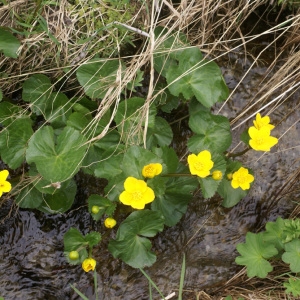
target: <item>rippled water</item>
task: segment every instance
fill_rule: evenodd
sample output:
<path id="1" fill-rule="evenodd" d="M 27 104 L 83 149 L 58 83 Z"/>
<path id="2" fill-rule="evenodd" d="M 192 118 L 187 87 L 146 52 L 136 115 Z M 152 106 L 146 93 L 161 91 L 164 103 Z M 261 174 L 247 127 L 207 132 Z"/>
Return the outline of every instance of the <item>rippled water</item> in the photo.
<path id="1" fill-rule="evenodd" d="M 247 231 L 255 232 L 268 221 L 275 220 L 277 216 L 287 217 L 296 203 L 300 201 L 299 183 L 295 186 L 289 185 L 289 178 L 299 167 L 300 148 L 299 143 L 300 138 L 299 111 L 294 109 L 299 102 L 299 91 L 272 113 L 272 122 L 279 125 L 271 132 L 278 137 L 287 132 L 280 140 L 278 147 L 263 156 L 260 152 L 250 151 L 243 157 L 243 163 L 255 171 L 256 181 L 248 196 L 232 209 L 221 208 L 219 198 L 204 200 L 196 194 L 182 221 L 173 228 L 169 228 L 152 240 L 158 260 L 152 267 L 145 270 L 165 295 L 178 290 L 182 258 L 186 253 L 186 274 L 185 287 L 187 299 L 195 299 L 195 292 L 203 289 L 209 292 L 222 285 L 240 268 L 233 263 L 237 253 L 235 249 L 236 244 L 243 241 Z M 48 215 L 35 211 L 18 210 L 8 202 L 1 209 L 1 219 L 5 220 L 0 226 L 0 294 L 5 300 L 48 299 L 80 299 L 71 288 L 72 283 L 92 300 L 94 295 L 92 274 L 83 272 L 80 266 L 70 266 L 63 257 L 63 235 L 71 227 L 77 227 L 84 234 L 91 230 L 100 230 L 104 235 L 104 240 L 96 250 L 99 299 L 149 299 L 148 282 L 140 272 L 127 266 L 120 261 L 113 259 L 106 249 L 109 232 L 99 224 L 95 223 L 87 212 L 86 206 L 80 206 L 90 194 L 100 192 L 105 183 L 87 176 L 82 176 L 77 180 L 80 186 L 76 204 L 69 213 L 61 215 Z M 261 67 L 254 67 L 220 113 L 232 119 L 241 111 L 259 88 L 259 84 L 267 68 Z M 225 79 L 232 90 L 243 75 L 244 64 L 235 57 L 228 57 L 228 63 L 235 60 L 235 65 L 224 71 Z M 173 126 L 177 137 L 174 146 L 183 156 L 185 152 L 185 141 L 189 132 L 184 121 Z M 236 143 L 240 134 L 250 123 L 250 121 L 234 131 L 234 139 Z"/>

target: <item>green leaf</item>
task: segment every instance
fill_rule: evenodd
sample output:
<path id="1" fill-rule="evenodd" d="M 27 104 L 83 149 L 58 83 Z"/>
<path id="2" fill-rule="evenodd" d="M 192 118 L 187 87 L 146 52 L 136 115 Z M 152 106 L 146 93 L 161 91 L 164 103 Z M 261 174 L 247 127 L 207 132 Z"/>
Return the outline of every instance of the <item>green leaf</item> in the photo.
<path id="1" fill-rule="evenodd" d="M 44 178 L 52 182 L 61 182 L 70 178 L 76 174 L 80 167 L 85 154 L 86 148 L 87 150 L 86 139 L 76 130 L 66 126 L 57 138 L 54 135 L 53 127 L 45 126 L 36 131 L 30 140 L 28 146 L 26 153 L 26 158 L 28 163 L 35 163 L 38 171 Z"/>
<path id="2" fill-rule="evenodd" d="M 87 244 L 87 243 L 85 239 L 78 229 L 74 228 L 71 228 L 65 233 L 64 238 L 64 250 L 68 252 L 73 251 L 78 251 L 83 245 L 86 246 Z"/>
<path id="3" fill-rule="evenodd" d="M 21 190 L 19 194 L 17 195 L 15 200 L 17 205 L 21 208 L 27 208 L 31 209 L 38 208 L 41 204 L 43 201 L 43 195 L 31 184 L 29 184 Z"/>
<path id="4" fill-rule="evenodd" d="M 163 230 L 164 224 L 164 219 L 160 212 L 158 212 L 147 210 L 142 210 L 140 211 L 136 211 L 130 214 L 121 224 L 117 232 L 116 239 L 109 242 L 108 249 L 115 258 L 119 258 L 129 265 L 134 268 L 142 268 L 146 266 L 151 266 L 156 260 L 156 256 L 151 250 L 151 244 L 150 240 L 144 237 L 154 237 L 158 232 Z"/>
<path id="5" fill-rule="evenodd" d="M 223 199 L 222 206 L 227 207 L 227 208 L 232 207 L 237 204 L 240 200 L 246 196 L 248 192 L 248 190 L 243 190 L 240 188 L 235 189 L 231 186 L 231 182 L 227 179 L 227 175 L 236 171 L 242 166 L 241 162 L 228 160 L 226 172 L 223 178 L 223 179 L 218 187 L 217 191 L 219 194 Z"/>
<path id="6" fill-rule="evenodd" d="M 151 209 L 155 211 L 161 211 L 165 219 L 165 224 L 170 227 L 176 224 L 186 212 L 188 204 L 192 198 L 192 192 L 197 188 L 198 184 L 196 177 L 189 176 L 185 177 L 183 176 L 181 177 L 171 177 L 166 184 L 166 188 L 164 193 L 162 195 L 161 193 L 157 194 L 155 199 L 151 205 Z M 187 167 L 180 166 L 177 171 L 182 174 L 187 173 Z"/>
<path id="7" fill-rule="evenodd" d="M 58 128 L 63 126 L 66 125 L 68 116 L 71 114 L 71 105 L 69 100 L 65 94 L 57 92 L 53 92 L 49 97 L 45 103 L 44 111 L 43 109 L 42 111 L 43 113 L 46 121 L 50 123 L 53 127 Z"/>
<path id="8" fill-rule="evenodd" d="M 130 144 L 141 144 L 143 140 L 143 135 L 144 131 L 142 129 L 138 130 L 136 129 L 146 124 L 143 122 L 141 123 L 143 111 L 145 110 L 142 108 L 145 103 L 145 99 L 136 97 L 125 100 L 119 103 L 118 109 L 114 119 L 115 121 L 122 140 L 123 141 Z M 148 116 L 148 129 L 154 127 L 155 121 L 156 109 L 154 105 L 151 105 L 149 109 Z"/>
<path id="9" fill-rule="evenodd" d="M 295 239 L 288 243 L 284 246 L 286 252 L 283 253 L 282 258 L 282 259 L 285 263 L 290 264 L 290 267 L 291 271 L 296 273 L 300 272 L 300 241 L 299 239 Z"/>
<path id="10" fill-rule="evenodd" d="M 19 117 L 20 117 L 20 111 L 24 118 L 24 111 L 19 107 L 20 106 L 14 105 L 9 102 L 3 101 L 5 102 L 0 103 L 0 124 L 6 126 L 10 125 L 13 121 Z"/>
<path id="11" fill-rule="evenodd" d="M 90 195 L 88 199 L 88 209 L 92 216 L 95 221 L 97 221 L 101 218 L 103 214 L 108 214 L 106 215 L 111 216 L 115 210 L 116 206 L 116 203 L 114 203 L 108 199 L 100 196 L 98 195 L 93 195 Z M 92 213 L 92 207 L 94 206 L 98 206 L 99 208 L 99 212 L 96 214 Z"/>
<path id="12" fill-rule="evenodd" d="M 2 89 L 0 89 L 0 103 L 3 99 L 3 96 Z"/>
<path id="13" fill-rule="evenodd" d="M 1 158 L 11 169 L 15 169 L 21 166 L 25 158 L 25 154 L 27 146 L 28 141 L 32 135 L 33 131 L 31 125 L 31 121 L 29 117 L 22 117 L 17 119 L 7 127 L 0 132 L 0 152 Z"/>
<path id="14" fill-rule="evenodd" d="M 231 182 L 224 178 L 218 187 L 217 191 L 222 198 L 223 198 L 222 206 L 226 207 L 227 208 L 233 207 L 235 205 L 242 199 L 246 196 L 248 191 L 247 190 L 243 190 L 240 188 L 235 189 L 231 186 Z"/>
<path id="15" fill-rule="evenodd" d="M 289 278 L 288 282 L 284 282 L 283 284 L 286 289 L 285 293 L 287 294 L 292 293 L 293 296 L 296 297 L 300 296 L 300 279 L 296 277 L 293 277 Z"/>
<path id="16" fill-rule="evenodd" d="M 38 115 L 40 115 L 44 113 L 46 109 L 47 105 L 51 104 L 48 100 L 51 93 L 53 87 L 48 77 L 44 75 L 40 74 L 35 74 L 29 78 L 24 82 L 23 87 L 22 97 L 24 101 L 31 103 L 31 110 Z"/>
<path id="17" fill-rule="evenodd" d="M 103 98 L 107 92 L 109 88 L 110 88 L 116 84 L 117 75 L 119 68 L 123 69 L 122 63 L 121 66 L 118 60 L 109 60 L 101 61 L 96 58 L 94 58 L 79 67 L 76 73 L 77 78 L 80 84 L 85 90 L 85 94 L 93 99 L 98 98 Z"/>
<path id="18" fill-rule="evenodd" d="M 211 177 L 202 178 L 198 177 L 198 180 L 200 184 L 202 192 L 204 198 L 209 198 L 213 197 L 217 190 L 222 180 L 215 180 Z M 211 168 L 211 173 L 217 170 L 222 172 L 223 176 L 223 180 L 224 180 L 224 176 L 226 169 L 226 163 L 224 158 L 222 155 L 213 153 L 212 155 L 212 159 L 214 163 L 214 165 L 212 169 Z"/>
<path id="19" fill-rule="evenodd" d="M 263 238 L 265 242 L 269 244 L 272 244 L 278 249 L 276 250 L 281 251 L 284 247 L 282 241 L 284 226 L 284 221 L 282 218 L 278 217 L 276 220 L 276 222 L 267 222 L 266 225 L 266 230 L 263 234 Z"/>
<path id="20" fill-rule="evenodd" d="M 265 278 L 269 272 L 273 271 L 273 266 L 266 260 L 276 255 L 278 252 L 274 245 L 265 243 L 263 239 L 262 233 L 256 234 L 249 232 L 246 235 L 246 242 L 238 244 L 236 248 L 241 255 L 237 257 L 235 261 L 237 264 L 246 266 L 247 270 L 247 274 L 249 278 L 256 276 L 260 278 Z"/>
<path id="21" fill-rule="evenodd" d="M 175 151 L 173 148 L 171 148 L 164 146 L 166 147 L 155 148 L 153 149 L 153 153 L 154 153 L 159 157 L 160 157 L 163 162 L 163 171 L 162 174 L 169 173 L 175 173 L 178 167 L 179 161 L 179 160 Z M 165 169 L 164 167 L 165 165 L 166 167 Z"/>
<path id="22" fill-rule="evenodd" d="M 232 140 L 230 129 L 230 123 L 226 117 L 212 114 L 203 110 L 203 111 L 196 113 L 190 113 L 189 125 L 191 129 L 196 135 L 192 136 L 188 141 L 188 147 L 190 151 L 194 153 L 198 153 L 203 150 L 208 149 L 212 152 L 216 152 L 221 153 L 228 149 L 231 144 Z"/>
<path id="23" fill-rule="evenodd" d="M 17 52 L 18 48 L 20 47 L 20 43 L 18 39 L 12 34 L 9 32 L 5 30 L 0 28 L 0 37 L 1 35 L 0 42 L 0 51 L 2 50 L 5 56 L 9 57 L 16 58 L 18 57 Z"/>
<path id="24" fill-rule="evenodd" d="M 147 139 L 146 144 L 148 149 L 158 146 L 162 147 L 165 146 L 169 146 L 172 141 L 173 137 L 173 133 L 171 128 L 168 122 L 164 119 L 160 117 L 156 117 L 155 119 L 155 123 L 154 127 L 150 128 L 148 128 L 147 133 Z"/>
<path id="25" fill-rule="evenodd" d="M 171 65 L 166 73 L 166 77 L 170 92 L 175 96 L 182 94 L 185 99 L 188 100 L 195 96 L 198 101 L 206 107 L 212 107 L 216 102 L 225 100 L 228 96 L 228 89 L 225 83 L 220 69 L 215 62 L 202 59 L 201 51 L 196 47 L 191 47 L 189 48 L 184 48 L 183 50 L 177 58 L 179 62 L 178 65 Z"/>
<path id="26" fill-rule="evenodd" d="M 151 163 L 163 163 L 162 160 L 153 153 L 150 151 L 138 146 L 131 146 L 127 151 L 124 155 L 124 156 L 122 164 L 122 170 L 126 177 L 130 176 L 134 177 L 138 179 L 143 179 L 142 172 L 143 167 Z"/>
<path id="27" fill-rule="evenodd" d="M 91 249 L 94 246 L 98 245 L 101 240 L 101 234 L 98 232 L 89 232 L 89 233 L 85 235 L 85 240 L 88 244 Z"/>
<path id="28" fill-rule="evenodd" d="M 30 181 L 38 191 L 44 194 L 54 194 L 57 190 L 58 189 L 63 189 L 67 188 L 70 183 L 70 180 L 65 181 L 61 183 L 59 182 L 52 182 L 43 178 L 37 171 L 35 165 L 31 165 L 30 167 L 29 174 Z"/>
<path id="29" fill-rule="evenodd" d="M 69 184 L 66 188 L 62 189 L 56 189 L 55 193 L 51 194 L 44 194 L 43 197 L 43 201 L 39 207 L 38 208 L 39 210 L 44 212 L 47 213 L 63 213 L 69 209 L 70 209 L 74 201 L 77 189 L 76 184 L 74 180 L 70 180 Z"/>
<path id="30" fill-rule="evenodd" d="M 174 32 L 170 32 L 169 29 L 159 26 L 154 29 L 155 39 L 159 41 L 158 46 L 155 50 L 154 57 L 154 66 L 155 70 L 163 76 L 166 77 L 167 72 L 170 67 L 174 65 L 177 65 L 176 58 L 179 57 L 185 47 L 189 46 L 187 39 L 185 35 L 178 31 Z"/>
<path id="31" fill-rule="evenodd" d="M 123 160 L 123 154 L 113 155 L 113 153 L 109 151 L 112 155 L 108 156 L 104 155 L 103 161 L 95 166 L 94 170 L 95 176 L 101 178 L 105 178 L 109 180 L 113 179 L 117 176 L 122 173 L 121 165 Z M 94 156 L 96 156 L 97 152 L 95 151 L 96 152 Z"/>

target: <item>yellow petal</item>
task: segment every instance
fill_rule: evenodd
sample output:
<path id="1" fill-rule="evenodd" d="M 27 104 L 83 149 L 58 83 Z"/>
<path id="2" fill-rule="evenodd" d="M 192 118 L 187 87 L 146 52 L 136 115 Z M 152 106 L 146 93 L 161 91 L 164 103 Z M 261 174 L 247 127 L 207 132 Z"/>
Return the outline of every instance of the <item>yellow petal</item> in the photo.
<path id="1" fill-rule="evenodd" d="M 6 181 L 7 178 L 9 174 L 8 170 L 4 170 L 0 171 L 0 182 L 5 181 Z"/>
<path id="2" fill-rule="evenodd" d="M 124 187 L 126 191 L 132 193 L 130 192 L 134 192 L 137 188 L 136 189 L 137 181 L 139 181 L 135 178 L 133 177 L 129 177 L 125 180 L 124 185 Z"/>
<path id="3" fill-rule="evenodd" d="M 10 191 L 12 187 L 11 188 L 11 184 L 7 181 L 3 181 L 5 182 L 0 183 L 0 189 L 2 192 L 6 192 L 6 193 Z"/>
<path id="4" fill-rule="evenodd" d="M 120 194 L 119 199 L 124 205 L 131 205 L 132 199 L 132 197 L 130 193 L 126 191 L 124 191 Z"/>
<path id="5" fill-rule="evenodd" d="M 143 199 L 145 204 L 147 204 L 151 202 L 155 199 L 155 195 L 153 190 L 149 187 L 147 187 L 147 188 L 143 195 Z"/>

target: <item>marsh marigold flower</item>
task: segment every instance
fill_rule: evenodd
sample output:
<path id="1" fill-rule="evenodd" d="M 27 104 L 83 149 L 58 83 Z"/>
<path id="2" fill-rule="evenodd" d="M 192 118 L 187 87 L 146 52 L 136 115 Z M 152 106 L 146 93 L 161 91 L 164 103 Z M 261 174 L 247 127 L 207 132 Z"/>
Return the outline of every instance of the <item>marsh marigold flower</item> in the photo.
<path id="1" fill-rule="evenodd" d="M 260 129 L 258 129 L 254 127 L 250 127 L 248 131 L 250 137 L 249 144 L 254 150 L 259 151 L 270 151 L 271 147 L 272 147 L 278 143 L 278 139 L 274 137 L 270 136 L 270 130 L 269 128 L 265 126 Z"/>
<path id="2" fill-rule="evenodd" d="M 9 174 L 10 173 L 6 170 L 2 170 L 4 171 L 0 171 L 0 198 L 4 192 L 5 193 L 6 193 L 10 191 L 11 189 L 11 184 L 7 181 L 6 180 Z"/>
<path id="3" fill-rule="evenodd" d="M 189 155 L 187 160 L 189 165 L 190 172 L 192 175 L 196 175 L 202 178 L 204 178 L 208 176 L 214 164 L 214 163 L 211 159 L 211 154 L 209 151 L 205 150 L 196 155 L 194 154 Z"/>
<path id="4" fill-rule="evenodd" d="M 149 187 L 147 185 L 145 181 L 137 179 L 133 177 L 129 177 L 125 180 L 124 185 L 125 191 L 124 191 L 120 194 L 119 199 L 123 204 L 132 206 L 133 208 L 138 209 L 144 209 L 145 205 L 153 201 L 155 197 L 154 191 Z"/>
<path id="5" fill-rule="evenodd" d="M 158 175 L 162 172 L 162 165 L 159 163 L 152 163 L 143 167 L 142 171 L 142 175 L 146 178 L 152 178 Z"/>
<path id="6" fill-rule="evenodd" d="M 85 272 L 88 272 L 92 270 L 92 272 L 95 268 L 96 264 L 96 260 L 92 258 L 89 258 L 85 259 L 82 263 L 82 267 Z"/>
<path id="7" fill-rule="evenodd" d="M 115 219 L 109 217 L 105 219 L 104 223 L 105 227 L 109 228 L 113 228 L 117 223 Z"/>
<path id="8" fill-rule="evenodd" d="M 236 189 L 239 187 L 243 189 L 244 190 L 246 190 L 250 188 L 250 182 L 251 184 L 254 180 L 254 176 L 250 174 L 249 175 L 248 169 L 244 168 L 245 167 L 240 167 L 240 169 L 232 174 L 231 186 L 235 189 Z"/>
<path id="9" fill-rule="evenodd" d="M 267 116 L 261 117 L 260 113 L 257 113 L 256 116 L 256 120 L 253 121 L 254 125 L 255 128 L 259 130 L 263 127 L 267 127 L 268 129 L 272 130 L 275 126 L 271 124 L 268 123 L 270 123 L 270 119 L 269 116 Z"/>
<path id="10" fill-rule="evenodd" d="M 221 180 L 223 176 L 221 171 L 217 170 L 216 170 L 212 172 L 212 178 L 215 180 Z"/>

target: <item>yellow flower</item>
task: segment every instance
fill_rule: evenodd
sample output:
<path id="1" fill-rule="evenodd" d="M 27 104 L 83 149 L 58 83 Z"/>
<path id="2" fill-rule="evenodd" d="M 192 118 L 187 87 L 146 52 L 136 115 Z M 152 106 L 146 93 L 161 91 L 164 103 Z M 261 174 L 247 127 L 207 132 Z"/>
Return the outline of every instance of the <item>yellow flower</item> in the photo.
<path id="1" fill-rule="evenodd" d="M 233 173 L 231 182 L 231 186 L 235 189 L 236 189 L 239 187 L 240 187 L 244 190 L 246 190 L 250 188 L 250 183 L 254 181 L 254 176 L 250 174 L 249 175 L 248 169 L 241 167 L 239 167 L 241 168 L 237 171 Z"/>
<path id="2" fill-rule="evenodd" d="M 207 177 L 210 173 L 211 168 L 213 167 L 214 163 L 211 159 L 211 154 L 209 151 L 205 150 L 196 155 L 194 154 L 189 155 L 187 160 L 189 165 L 190 172 L 192 175 L 196 175 L 202 178 L 203 178 Z"/>
<path id="3" fill-rule="evenodd" d="M 6 193 L 10 191 L 11 189 L 11 184 L 7 181 L 6 180 L 9 174 L 10 173 L 6 170 L 2 170 L 4 171 L 0 171 L 0 198 L 4 192 L 5 193 Z"/>
<path id="4" fill-rule="evenodd" d="M 271 131 L 275 126 L 271 124 L 269 124 L 270 122 L 270 120 L 269 116 L 261 117 L 260 113 L 257 113 L 256 116 L 256 120 L 253 121 L 255 128 L 259 130 L 263 127 L 266 127 L 270 129 Z"/>
<path id="5" fill-rule="evenodd" d="M 149 187 L 147 185 L 145 181 L 137 179 L 133 177 L 129 177 L 125 180 L 124 185 L 125 191 L 124 191 L 120 194 L 119 198 L 122 203 L 126 205 L 129 205 L 136 209 L 144 209 L 145 205 L 153 201 L 155 197 L 154 191 Z"/>
<path id="6" fill-rule="evenodd" d="M 89 258 L 85 259 L 82 263 L 82 267 L 85 272 L 88 272 L 95 269 L 96 263 L 95 259 L 91 258 Z"/>
<path id="7" fill-rule="evenodd" d="M 159 163 L 152 163 L 143 167 L 142 171 L 142 175 L 146 178 L 152 178 L 157 175 L 159 175 L 162 171 L 162 165 Z"/>
<path id="8" fill-rule="evenodd" d="M 117 223 L 115 219 L 108 217 L 110 218 L 106 218 L 104 222 L 105 227 L 109 228 L 113 228 L 116 224 Z"/>
<path id="9" fill-rule="evenodd" d="M 270 151 L 271 147 L 272 147 L 278 143 L 278 139 L 274 137 L 270 136 L 270 129 L 267 127 L 262 127 L 259 130 L 253 126 L 249 128 L 248 132 L 251 139 L 249 140 L 249 144 L 254 150 L 259 151 Z"/>
<path id="10" fill-rule="evenodd" d="M 222 172 L 218 170 L 216 170 L 212 172 L 212 178 L 215 180 L 221 180 L 223 175 L 222 176 Z"/>

